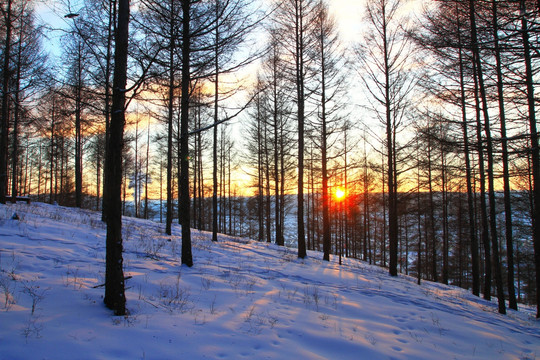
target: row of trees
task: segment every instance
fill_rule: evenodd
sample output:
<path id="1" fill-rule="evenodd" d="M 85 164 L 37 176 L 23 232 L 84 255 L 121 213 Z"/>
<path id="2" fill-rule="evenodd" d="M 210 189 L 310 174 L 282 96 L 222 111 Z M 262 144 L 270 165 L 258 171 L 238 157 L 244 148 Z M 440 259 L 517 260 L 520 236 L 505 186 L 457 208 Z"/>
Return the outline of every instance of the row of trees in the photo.
<path id="1" fill-rule="evenodd" d="M 534 1 L 460 0 L 426 2 L 416 21 L 405 11 L 406 0 L 368 0 L 364 13 L 362 39 L 353 45 L 340 42 L 340 29 L 324 0 L 290 0 L 272 3 L 269 11 L 261 12 L 255 2 L 241 0 L 137 2 L 136 11 L 128 1 L 87 0 L 77 12 L 65 4 L 67 29 L 63 38 L 63 61 L 53 66 L 39 46 L 45 30 L 35 24 L 31 1 L 9 0 L 2 5 L 1 51 L 2 57 L 2 124 L 0 174 L 0 201 L 29 193 L 41 200 L 101 209 L 108 224 L 108 265 L 121 259 L 121 217 L 132 192 L 134 216 L 150 217 L 158 211 L 152 200 L 159 198 L 159 215 L 170 235 L 175 217 L 182 226 L 182 263 L 192 267 L 190 227 L 221 232 L 297 246 L 300 259 L 306 257 L 308 249 L 322 250 L 325 261 L 333 254 L 359 258 L 388 267 L 391 276 L 403 271 L 419 278 L 456 284 L 488 299 L 496 292 L 501 313 L 517 306 L 517 299 L 538 303 L 540 260 L 539 220 L 540 190 L 535 88 L 538 68 L 538 3 Z M 126 312 L 121 261 L 119 266 L 108 268 L 106 304 L 120 313 Z M 245 81 L 238 78 L 245 68 L 255 69 Z M 241 125 L 230 127 L 226 124 L 241 119 Z M 265 47 L 252 47 L 253 33 L 257 42 Z M 246 198 L 246 185 L 254 195 Z M 338 187 L 345 196 L 334 196 Z M 250 182 L 237 182 L 247 175 Z M 243 141 L 233 141 L 241 132 Z"/>
<path id="2" fill-rule="evenodd" d="M 415 42 L 437 59 L 437 63 L 428 70 L 429 80 L 423 82 L 422 86 L 433 90 L 433 98 L 444 105 L 443 110 L 436 113 L 434 125 L 442 128 L 443 134 L 433 137 L 439 141 L 463 145 L 456 147 L 463 155 L 458 159 L 465 163 L 465 179 L 470 208 L 474 201 L 473 181 L 479 181 L 480 193 L 479 232 L 484 251 L 484 297 L 489 299 L 491 295 L 492 268 L 500 313 L 506 312 L 505 297 L 509 299 L 510 307 L 516 309 L 513 229 L 512 224 L 518 217 L 513 216 L 512 205 L 511 179 L 530 178 L 531 203 L 530 212 L 536 271 L 540 270 L 538 265 L 540 245 L 537 232 L 538 220 L 538 160 L 538 139 L 536 127 L 533 61 L 534 44 L 538 44 L 536 26 L 539 10 L 538 3 L 525 1 L 502 2 L 496 1 L 443 2 L 435 12 L 427 13 L 425 30 L 422 36 L 414 37 Z M 470 210 L 469 216 L 472 263 L 473 293 L 480 294 L 480 277 L 477 236 L 474 211 Z M 502 229 L 498 225 L 495 181 L 502 181 L 505 219 Z M 500 238 L 501 231 L 506 241 L 507 281 L 504 285 Z M 513 159 L 527 158 L 527 165 L 512 169 Z M 449 162 L 447 145 L 440 156 L 443 164 Z M 537 271 L 536 297 L 539 298 L 539 275 Z M 471 167 L 471 161 L 477 162 L 478 169 Z M 442 182 L 446 187 L 451 177 Z M 478 176 L 473 176 L 476 169 Z"/>
<path id="3" fill-rule="evenodd" d="M 511 308 L 517 309 L 516 292 L 515 237 L 520 238 L 520 252 L 527 248 L 527 256 L 538 272 L 539 240 L 534 232 L 538 222 L 535 181 L 538 152 L 534 88 L 537 69 L 538 3 L 530 1 L 435 1 L 426 6 L 417 25 L 403 13 L 404 1 L 367 1 L 364 39 L 355 49 L 351 68 L 340 64 L 339 42 L 332 34 L 329 18 L 316 1 L 295 1 L 282 5 L 281 10 L 291 6 L 286 16 L 279 12 L 269 36 L 269 50 L 256 85 L 258 97 L 251 114 L 250 138 L 256 146 L 250 147 L 251 161 L 258 171 L 254 176 L 259 200 L 259 239 L 269 238 L 270 218 L 274 220 L 275 242 L 280 243 L 284 185 L 279 179 L 289 177 L 287 154 L 298 156 L 296 184 L 309 192 L 307 203 L 298 189 L 298 217 L 309 221 L 308 227 L 321 239 L 325 260 L 329 253 L 351 252 L 371 261 L 370 211 L 383 217 L 380 262 L 394 275 L 414 261 L 419 281 L 423 278 L 471 287 L 474 294 L 490 299 L 494 290 L 497 295 L 500 313 L 506 313 L 506 298 Z M 361 140 L 361 130 L 347 122 L 356 112 L 347 113 L 339 91 L 344 70 L 358 72 L 368 98 L 360 104 L 364 121 L 369 117 L 379 120 L 380 127 L 366 129 L 367 135 Z M 352 189 L 353 204 L 347 202 L 347 217 L 354 220 L 349 224 L 329 219 L 329 178 L 334 185 Z M 300 149 L 295 153 L 287 149 L 288 128 L 295 128 Z M 369 194 L 382 191 L 382 208 L 370 207 Z M 351 156 L 351 149 L 357 149 L 362 142 L 368 142 L 371 152 Z M 514 227 L 528 222 L 532 231 L 523 239 Z M 538 299 L 538 285 L 528 281 L 528 299 Z M 303 223 L 298 221 L 298 248 L 302 255 Z M 524 199 L 518 190 L 528 191 L 530 199 L 528 210 L 523 211 Z M 304 173 L 314 180 L 312 187 L 304 185 Z M 471 259 L 463 264 L 463 256 L 469 249 Z M 304 204 L 312 206 L 307 214 L 302 213 Z M 309 167 L 304 171 L 304 156 L 308 156 Z M 331 234 L 340 234 L 331 246 Z M 332 106 L 340 110 L 331 118 Z M 274 205 L 275 213 L 272 218 L 269 204 Z M 462 228 L 468 229 L 468 237 L 463 237 Z M 381 185 L 371 190 L 374 181 Z"/>
<path id="4" fill-rule="evenodd" d="M 55 77 L 50 69 L 41 69 L 45 79 L 35 88 L 37 96 L 25 105 L 41 103 L 44 110 L 32 112 L 27 118 L 28 132 L 35 148 L 39 143 L 38 167 L 38 197 L 48 189 L 51 202 L 71 198 L 68 194 L 73 190 L 74 206 L 83 206 L 83 165 L 95 164 L 95 193 L 99 207 L 101 184 L 101 171 L 104 161 L 103 202 L 103 218 L 107 223 L 107 266 L 105 303 L 119 314 L 125 313 L 125 298 L 123 293 L 121 221 L 122 207 L 122 190 L 125 199 L 127 176 L 125 159 L 128 154 L 124 134 L 126 106 L 132 101 L 144 104 L 160 130 L 153 137 L 158 142 L 165 137 L 167 192 L 166 231 L 170 235 L 173 216 L 173 173 L 177 176 L 179 221 L 182 225 L 182 263 L 192 267 L 190 232 L 190 180 L 189 175 L 190 141 L 197 133 L 214 128 L 214 160 L 217 164 L 217 126 L 236 115 L 228 114 L 220 120 L 223 98 L 231 95 L 221 90 L 220 76 L 236 71 L 254 58 L 250 54 L 242 59 L 232 56 L 257 22 L 244 1 L 170 1 L 166 3 L 143 1 L 138 3 L 138 11 L 130 16 L 130 1 L 89 1 L 78 11 L 74 11 L 67 2 L 65 18 L 71 21 L 65 39 L 67 51 L 61 68 L 69 69 L 64 76 Z M 6 26 L 5 41 L 3 48 L 4 69 L 2 147 L 7 149 L 9 135 L 13 140 L 12 166 L 2 163 L 1 202 L 6 202 L 9 170 L 13 176 L 11 198 L 14 202 L 19 192 L 15 185 L 25 182 L 24 190 L 29 192 L 28 177 L 22 177 L 16 166 L 22 160 L 16 146 L 19 138 L 17 121 L 12 121 L 10 107 L 21 108 L 12 96 L 12 67 L 14 63 L 12 48 L 19 40 L 12 37 L 17 21 L 18 6 L 23 7 L 28 3 L 27 17 L 34 19 L 31 3 L 10 0 L 2 9 Z M 146 144 L 146 175 L 143 181 L 139 175 L 141 167 L 138 161 L 138 120 L 136 120 L 135 149 L 134 184 L 137 212 L 142 182 L 146 185 L 146 206 L 148 202 L 150 138 L 149 128 Z M 199 130 L 190 125 L 190 109 L 196 101 L 201 108 L 214 104 L 214 117 L 210 125 L 199 122 Z M 214 190 L 214 219 L 217 217 L 217 194 Z M 217 185 L 217 165 L 214 165 L 214 189 Z M 214 92 L 205 89 L 211 81 L 215 84 Z M 42 165 L 42 159 L 49 162 L 49 172 Z M 28 140 L 27 159 L 31 154 L 31 146 Z M 82 150 L 92 150 L 85 158 Z M 8 159 L 7 152 L 2 152 L 4 161 Z M 214 220 L 214 234 L 217 234 L 217 224 Z M 42 53 L 38 48 L 33 53 Z"/>

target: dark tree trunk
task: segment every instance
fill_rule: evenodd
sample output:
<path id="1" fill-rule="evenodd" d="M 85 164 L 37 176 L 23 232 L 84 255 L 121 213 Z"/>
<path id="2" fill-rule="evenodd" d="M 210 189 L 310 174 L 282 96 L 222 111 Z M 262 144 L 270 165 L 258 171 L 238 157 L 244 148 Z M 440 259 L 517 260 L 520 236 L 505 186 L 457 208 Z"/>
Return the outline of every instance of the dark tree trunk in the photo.
<path id="1" fill-rule="evenodd" d="M 443 248 L 442 254 L 443 256 L 442 279 L 442 284 L 448 284 L 449 278 L 449 253 L 448 216 L 448 201 L 446 165 L 446 157 L 445 150 L 443 145 L 441 152 L 441 161 L 442 199 L 442 216 Z"/>
<path id="2" fill-rule="evenodd" d="M 296 85 L 298 109 L 298 187 L 297 210 L 298 242 L 298 258 L 304 258 L 307 256 L 305 235 L 304 212 L 304 143 L 305 103 L 304 80 L 304 54 L 305 50 L 304 45 L 304 27 L 303 23 L 304 17 L 302 0 L 296 0 L 296 14 L 295 18 L 296 42 Z"/>
<path id="3" fill-rule="evenodd" d="M 466 171 L 467 200 L 468 206 L 468 219 L 469 235 L 471 251 L 472 281 L 472 293 L 478 297 L 480 293 L 479 259 L 478 246 L 478 239 L 476 229 L 474 198 L 471 179 L 471 170 L 469 145 L 468 126 L 466 107 L 464 71 L 463 52 L 463 47 L 461 42 L 460 29 L 458 29 L 459 43 L 460 47 L 459 52 L 460 84 L 460 103 L 462 115 L 463 138 L 464 146 L 464 152 Z"/>
<path id="4" fill-rule="evenodd" d="M 417 195 L 416 193 L 417 199 L 417 231 L 418 235 L 417 246 L 417 284 L 421 286 L 422 274 L 422 235 L 421 218 L 422 220 L 421 211 L 421 207 L 420 174 L 420 157 L 418 154 L 417 171 Z M 420 150 L 417 139 L 417 151 Z"/>
<path id="5" fill-rule="evenodd" d="M 116 26 L 116 22 L 117 0 L 112 0 L 109 4 L 109 14 L 108 31 L 106 57 L 105 78 L 105 152 L 105 159 L 106 159 L 108 151 L 111 114 L 110 108 L 111 104 L 111 85 L 110 81 L 112 62 L 112 47 L 114 35 L 114 29 Z M 106 221 L 106 210 L 104 205 L 108 186 L 106 177 L 104 176 L 103 186 L 102 221 Z"/>
<path id="6" fill-rule="evenodd" d="M 368 261 L 371 265 L 371 252 L 367 250 L 371 247 L 367 244 L 371 241 L 369 237 L 370 235 L 368 230 L 369 204 L 369 195 L 368 172 L 368 166 L 366 144 L 365 133 L 364 129 L 364 153 L 363 176 L 363 260 Z"/>
<path id="7" fill-rule="evenodd" d="M 432 164 L 431 155 L 433 150 L 432 145 L 431 132 L 428 135 L 428 172 L 429 194 L 429 234 L 430 236 L 429 241 L 431 248 L 431 275 L 434 282 L 438 282 L 437 261 L 437 246 L 435 226 L 435 209 L 432 172 Z M 428 247 L 428 243 L 426 241 L 426 247 Z"/>
<path id="8" fill-rule="evenodd" d="M 273 137 L 274 155 L 273 153 L 274 161 L 274 172 L 275 194 L 275 220 L 276 242 L 277 245 L 284 246 L 284 239 L 281 218 L 283 204 L 280 192 L 280 177 L 279 156 L 280 152 L 283 153 L 283 149 L 279 150 L 280 123 L 279 118 L 280 116 L 278 106 L 278 86 L 277 81 L 279 71 L 277 65 L 278 56 L 276 53 L 272 60 L 272 65 L 273 69 L 272 73 L 273 79 L 272 83 L 273 101 L 273 130 L 274 132 Z"/>
<path id="9" fill-rule="evenodd" d="M 536 272 L 536 291 L 537 311 L 536 318 L 540 318 L 540 159 L 537 127 L 536 123 L 535 110 L 534 83 L 531 59 L 531 51 L 529 39 L 528 26 L 526 16 L 526 9 L 525 0 L 520 0 L 520 14 L 522 18 L 522 35 L 524 54 L 524 60 L 526 68 L 526 80 L 530 133 L 532 166 L 533 176 L 533 205 L 532 209 L 533 213 L 532 217 L 533 229 L 534 256 Z"/>
<path id="10" fill-rule="evenodd" d="M 147 139 L 146 154 L 145 185 L 145 193 L 144 214 L 144 219 L 148 219 L 149 217 L 149 206 L 148 190 L 149 178 L 150 146 L 150 117 L 148 117 L 147 130 Z"/>
<path id="11" fill-rule="evenodd" d="M 51 126 L 50 130 L 51 132 L 50 139 L 49 162 L 50 160 L 49 169 L 50 173 L 49 184 L 49 203 L 52 204 L 55 200 L 53 197 L 53 175 L 55 175 L 54 168 L 55 163 L 54 162 L 55 140 L 54 136 L 55 132 L 55 127 L 56 105 L 56 99 L 54 98 L 52 99 L 51 122 Z"/>
<path id="12" fill-rule="evenodd" d="M 489 228 L 487 216 L 486 194 L 485 183 L 485 169 L 483 145 L 481 119 L 480 120 L 481 114 L 477 70 L 476 66 L 473 66 L 474 87 L 475 105 L 476 128 L 478 159 L 478 165 L 480 188 L 480 200 L 481 234 L 481 240 L 484 250 L 484 282 L 483 297 L 487 300 L 491 300 L 492 269 L 491 262 L 491 251 L 489 241 Z"/>
<path id="13" fill-rule="evenodd" d="M 501 137 L 503 172 L 504 194 L 505 224 L 505 232 L 507 252 L 507 279 L 509 302 L 509 307 L 517 311 L 517 302 L 515 293 L 514 276 L 513 232 L 511 199 L 509 167 L 508 141 L 506 133 L 506 120 L 504 103 L 503 80 L 500 49 L 499 42 L 499 30 L 498 19 L 497 0 L 492 0 L 493 20 L 494 49 L 496 60 L 497 84 L 499 112 L 501 133 Z"/>
<path id="14" fill-rule="evenodd" d="M 330 261 L 331 243 L 330 225 L 329 212 L 329 207 L 330 201 L 328 187 L 327 156 L 327 144 L 326 137 L 327 139 L 326 121 L 323 109 L 322 133 L 321 134 L 322 146 L 321 144 L 322 154 L 322 178 L 323 216 L 323 260 Z M 322 103 L 324 108 L 325 99 Z M 324 95 L 324 88 L 323 90 L 323 97 Z"/>
<path id="15" fill-rule="evenodd" d="M 18 194 L 17 179 L 18 174 L 19 152 L 19 132 L 20 114 L 22 109 L 20 106 L 20 92 L 21 70 L 21 60 L 22 44 L 19 44 L 17 54 L 17 73 L 15 79 L 15 89 L 14 93 L 15 99 L 14 104 L 15 102 L 13 125 L 12 157 L 12 179 L 11 188 L 12 186 L 11 195 L 11 202 L 16 204 L 16 198 Z M 22 34 L 19 36 L 22 37 Z M 22 26 L 21 31 L 22 33 Z"/>
<path id="16" fill-rule="evenodd" d="M 121 206 L 122 164 L 123 136 L 125 121 L 125 105 L 126 91 L 130 4 L 129 0 L 119 0 L 118 17 L 116 36 L 115 58 L 113 88 L 113 99 L 108 152 L 106 157 L 105 176 L 109 179 L 106 181 L 108 188 L 106 193 L 105 206 L 107 226 L 105 292 L 104 301 L 107 307 L 115 311 L 115 315 L 126 315 L 126 304 L 123 268 L 122 221 Z"/>
<path id="17" fill-rule="evenodd" d="M 263 146 L 262 139 L 263 141 L 262 128 L 262 115 L 261 117 L 262 108 L 260 94 L 257 94 L 257 108 L 256 112 L 257 116 L 256 132 L 257 138 L 257 187 L 258 191 L 257 196 L 257 204 L 258 226 L 258 241 L 264 241 L 264 190 L 263 184 L 264 180 L 263 161 Z"/>
<path id="18" fill-rule="evenodd" d="M 81 123 L 82 101 L 81 97 L 82 95 L 82 47 L 80 38 L 78 41 L 77 68 L 75 91 L 75 157 L 75 199 L 76 207 L 82 207 L 82 142 Z"/>
<path id="19" fill-rule="evenodd" d="M 326 87 L 325 48 L 323 41 L 321 39 L 321 45 L 319 48 L 321 59 L 321 88 L 321 123 L 322 127 L 321 132 L 321 143 L 322 161 L 321 165 L 322 173 L 322 185 L 323 207 L 323 259 L 327 261 L 330 259 L 331 243 L 330 224 L 329 213 L 330 199 L 328 185 L 327 153 L 328 147 L 327 141 L 328 133 L 327 129 L 326 108 L 327 99 L 326 98 Z M 341 263 L 341 248 L 340 250 L 340 265 Z"/>
<path id="20" fill-rule="evenodd" d="M 218 148 L 217 144 L 218 138 L 218 109 L 219 93 L 219 49 L 220 39 L 219 26 L 216 24 L 215 35 L 215 51 L 214 55 L 215 67 L 214 102 L 214 116 L 213 139 L 213 185 L 212 208 L 212 241 L 217 241 L 218 225 L 218 201 L 217 197 L 218 183 L 218 173 L 217 175 L 218 167 Z M 219 1 L 216 1 L 216 22 L 219 22 Z"/>
<path id="21" fill-rule="evenodd" d="M 181 222 L 182 232 L 182 263 L 189 267 L 193 266 L 191 243 L 190 220 L 190 197 L 189 174 L 189 140 L 188 136 L 189 126 L 189 117 L 190 89 L 191 77 L 190 70 L 191 43 L 190 24 L 191 0 L 182 0 L 182 33 L 183 37 L 182 46 L 182 70 L 181 93 L 181 111 L 180 144 L 181 158 L 180 162 L 181 166 L 180 170 L 181 174 L 179 188 L 181 201 L 179 205 L 179 217 Z"/>
<path id="22" fill-rule="evenodd" d="M 488 111 L 488 107 L 483 77 L 483 72 L 482 68 L 478 43 L 475 15 L 474 0 L 470 0 L 470 9 L 471 29 L 473 56 L 475 62 L 476 72 L 482 104 L 484 120 L 484 129 L 486 136 L 486 150 L 488 161 L 487 175 L 488 179 L 489 222 L 490 226 L 490 234 L 493 256 L 497 293 L 499 308 L 499 313 L 506 314 L 506 306 L 504 298 L 504 294 L 501 268 L 497 235 L 496 218 L 496 206 L 494 188 L 494 165 L 492 140 L 490 128 L 490 121 Z"/>
<path id="23" fill-rule="evenodd" d="M 267 243 L 271 243 L 271 202 L 270 179 L 270 169 L 269 150 L 267 145 L 269 137 L 267 128 L 268 127 L 264 126 L 264 143 L 265 141 L 264 149 L 264 166 L 265 188 L 265 234 Z"/>
<path id="24" fill-rule="evenodd" d="M 174 1 L 171 1 L 171 15 L 169 33 L 170 37 L 168 66 L 169 66 L 168 100 L 168 110 L 167 119 L 168 123 L 167 144 L 167 168 L 166 181 L 167 185 L 166 214 L 166 227 L 165 231 L 167 235 L 172 235 L 173 203 L 172 175 L 173 149 L 173 119 L 174 113 L 173 109 L 174 105 L 174 88 L 175 84 L 174 69 L 174 62 L 175 42 L 176 40 L 174 36 Z"/>
<path id="25" fill-rule="evenodd" d="M 384 49 L 384 59 L 385 91 L 384 98 L 385 104 L 387 153 L 388 203 L 388 226 L 389 248 L 389 274 L 392 276 L 397 276 L 398 242 L 398 226 L 397 199 L 395 179 L 395 173 L 394 140 L 393 135 L 395 130 L 393 124 L 392 115 L 392 107 L 390 93 L 391 89 L 390 78 L 390 64 L 388 44 L 387 26 L 386 21 L 386 6 L 382 7 L 382 18 L 383 22 L 381 31 Z"/>
<path id="26" fill-rule="evenodd" d="M 8 135 L 9 127 L 9 87 L 10 73 L 9 68 L 10 64 L 11 42 L 12 29 L 11 18 L 12 0 L 7 0 L 6 22 L 3 66 L 2 79 L 2 109 L 1 122 L 0 145 L 0 203 L 5 204 L 6 200 L 8 181 L 8 143 L 9 139 Z"/>
<path id="27" fill-rule="evenodd" d="M 213 182 L 212 205 L 212 241 L 217 241 L 218 225 L 218 185 L 218 148 L 217 144 L 218 140 L 217 110 L 217 99 L 216 99 L 214 119 L 215 123 L 213 130 L 213 171 L 212 176 Z M 217 93 L 218 87 L 218 76 L 216 73 L 216 84 L 215 88 Z"/>

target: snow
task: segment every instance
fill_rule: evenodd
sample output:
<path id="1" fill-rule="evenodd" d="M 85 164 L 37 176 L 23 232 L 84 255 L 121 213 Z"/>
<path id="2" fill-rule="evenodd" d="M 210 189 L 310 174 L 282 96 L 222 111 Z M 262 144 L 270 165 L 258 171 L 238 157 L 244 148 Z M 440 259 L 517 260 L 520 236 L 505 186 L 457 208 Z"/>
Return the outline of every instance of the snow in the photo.
<path id="1" fill-rule="evenodd" d="M 420 287 L 413 278 L 403 275 L 392 279 L 386 270 L 347 258 L 341 267 L 336 261 L 324 262 L 320 253 L 309 252 L 306 260 L 298 260 L 295 250 L 221 235 L 218 243 L 212 243 L 210 233 L 192 231 L 194 267 L 180 266 L 181 236 L 165 236 L 161 224 L 133 218 L 124 218 L 125 276 L 133 276 L 126 281 L 129 317 L 116 317 L 103 305 L 105 257 L 105 227 L 98 212 L 35 203 L 0 205 L 0 359 L 411 359 L 534 359 L 540 356 L 540 322 L 535 320 L 533 309 L 523 306 L 505 316 L 497 313 L 497 304 L 470 295 L 466 290 L 425 281 Z M 173 227 L 173 234 L 180 234 L 180 227 Z M 12 219 L 14 213 L 18 214 L 19 220 Z"/>

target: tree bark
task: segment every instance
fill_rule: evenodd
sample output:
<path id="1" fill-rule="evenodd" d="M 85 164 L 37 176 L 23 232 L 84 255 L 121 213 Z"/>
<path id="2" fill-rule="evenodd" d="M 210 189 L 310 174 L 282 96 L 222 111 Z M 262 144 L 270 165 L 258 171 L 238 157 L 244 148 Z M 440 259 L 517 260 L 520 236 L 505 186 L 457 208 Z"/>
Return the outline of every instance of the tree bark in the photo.
<path id="1" fill-rule="evenodd" d="M 460 28 L 458 29 L 459 49 L 460 92 L 460 102 L 462 117 L 464 152 L 466 171 L 467 200 L 468 208 L 468 218 L 469 236 L 471 252 L 472 291 L 473 295 L 479 296 L 480 292 L 479 260 L 478 245 L 478 239 L 476 231 L 475 209 L 474 202 L 474 197 L 471 178 L 472 174 L 471 168 L 469 144 L 468 127 L 465 91 L 464 66 L 463 55 L 463 47 Z"/>
<path id="2" fill-rule="evenodd" d="M 182 232 L 182 263 L 189 267 L 193 266 L 191 243 L 190 220 L 190 197 L 189 174 L 189 109 L 190 97 L 191 71 L 190 67 L 191 45 L 190 23 L 191 19 L 190 15 L 191 11 L 191 0 L 182 0 L 182 36 L 182 69 L 181 92 L 181 113 L 180 142 L 181 158 L 180 162 L 181 166 L 180 170 L 181 174 L 179 187 L 180 191 L 179 217 L 181 222 Z"/>
<path id="3" fill-rule="evenodd" d="M 534 84 L 531 56 L 531 48 L 529 40 L 528 25 L 526 17 L 526 5 L 524 0 L 520 0 L 520 12 L 522 24 L 523 57 L 526 68 L 526 79 L 525 79 L 527 91 L 528 111 L 530 134 L 532 166 L 533 190 L 533 212 L 532 216 L 533 232 L 534 259 L 536 275 L 536 291 L 537 311 L 536 318 L 540 318 L 540 158 L 535 111 Z"/>
<path id="4" fill-rule="evenodd" d="M 166 227 L 165 231 L 167 235 L 172 235 L 173 203 L 172 175 L 173 147 L 173 132 L 174 100 L 174 88 L 175 84 L 174 67 L 174 59 L 175 43 L 176 39 L 174 35 L 174 5 L 175 1 L 171 0 L 170 4 L 171 6 L 171 17 L 169 27 L 169 37 L 170 35 L 168 66 L 169 66 L 168 101 L 168 108 L 167 119 L 168 123 L 167 142 L 167 165 L 166 184 L 167 188 L 166 211 Z"/>
<path id="5" fill-rule="evenodd" d="M 304 26 L 303 0 L 295 0 L 295 7 L 296 12 L 295 20 L 296 42 L 296 84 L 298 111 L 298 182 L 297 215 L 298 237 L 298 258 L 304 258 L 307 256 L 305 235 L 304 212 L 304 151 L 305 144 L 304 133 L 305 119 L 304 62 Z"/>
<path id="6" fill-rule="evenodd" d="M 220 40 L 219 25 L 216 25 L 215 32 L 215 73 L 214 96 L 214 116 L 213 139 L 213 185 L 212 208 L 212 241 L 217 241 L 218 225 L 218 201 L 217 197 L 218 187 L 218 148 L 217 144 L 218 140 L 218 118 L 219 84 L 219 51 L 218 51 Z M 219 23 L 219 1 L 216 1 L 216 23 Z"/>
<path id="7" fill-rule="evenodd" d="M 501 61 L 501 57 L 499 41 L 499 33 L 497 0 L 492 0 L 493 22 L 494 49 L 496 61 L 497 85 L 499 112 L 499 117 L 501 133 L 502 158 L 503 170 L 504 201 L 505 221 L 505 232 L 507 256 L 507 278 L 509 305 L 511 309 L 517 310 L 517 302 L 515 293 L 514 276 L 513 232 L 512 219 L 511 194 L 510 184 L 509 167 L 508 141 L 506 130 L 506 118 L 504 102 L 503 79 Z"/>
<path id="8" fill-rule="evenodd" d="M 126 315 L 126 304 L 123 268 L 122 221 L 121 206 L 122 164 L 123 136 L 125 121 L 125 108 L 127 73 L 127 66 L 129 31 L 130 0 L 119 0 L 118 19 L 116 33 L 115 61 L 114 70 L 112 116 L 111 115 L 110 133 L 105 175 L 108 179 L 107 183 L 108 189 L 105 203 L 107 216 L 106 261 L 105 290 L 104 302 L 108 308 L 114 310 L 116 315 Z"/>
<path id="9" fill-rule="evenodd" d="M 478 43 L 475 13 L 474 0 L 470 0 L 470 11 L 471 29 L 473 56 L 482 104 L 482 109 L 484 120 L 484 129 L 486 136 L 486 152 L 488 160 L 488 166 L 487 170 L 488 184 L 489 215 L 490 235 L 495 273 L 495 277 L 499 309 L 499 313 L 506 314 L 506 306 L 504 298 L 504 293 L 497 235 L 496 218 L 496 206 L 494 188 L 494 170 L 493 149 L 487 100 L 483 77 L 483 72 L 482 68 Z"/>
<path id="10" fill-rule="evenodd" d="M 430 130 L 428 134 L 428 160 L 428 172 L 429 194 L 429 204 L 430 202 L 429 211 L 429 242 L 431 246 L 431 271 L 432 279 L 435 283 L 438 281 L 437 262 L 437 247 L 435 225 L 435 207 L 433 186 L 432 165 L 431 155 L 433 150 L 432 143 L 432 135 Z M 426 248 L 428 247 L 428 243 L 426 240 Z M 431 124 L 429 128 L 432 128 Z"/>
<path id="11" fill-rule="evenodd" d="M 284 239 L 281 218 L 282 210 L 283 206 L 282 199 L 280 192 L 280 179 L 279 154 L 284 150 L 279 148 L 280 143 L 279 139 L 280 135 L 279 131 L 280 129 L 280 115 L 278 107 L 278 86 L 277 79 L 279 71 L 277 65 L 278 59 L 278 55 L 274 54 L 272 61 L 272 73 L 273 79 L 272 83 L 273 107 L 272 111 L 273 121 L 273 141 L 274 151 L 273 158 L 274 162 L 275 206 L 275 220 L 276 244 L 280 246 L 284 246 Z"/>
<path id="12" fill-rule="evenodd" d="M 81 123 L 82 101 L 81 97 L 82 95 L 82 48 L 81 39 L 78 39 L 77 50 L 77 69 L 75 91 L 75 168 L 75 199 L 76 207 L 82 207 L 82 142 Z"/>
<path id="13" fill-rule="evenodd" d="M 5 204 L 6 200 L 8 181 L 8 148 L 9 114 L 9 88 L 10 72 L 9 68 L 10 64 L 11 42 L 12 28 L 11 20 L 12 12 L 12 0 L 7 0 L 6 22 L 4 52 L 2 79 L 2 109 L 1 122 L 0 145 L 0 203 Z"/>

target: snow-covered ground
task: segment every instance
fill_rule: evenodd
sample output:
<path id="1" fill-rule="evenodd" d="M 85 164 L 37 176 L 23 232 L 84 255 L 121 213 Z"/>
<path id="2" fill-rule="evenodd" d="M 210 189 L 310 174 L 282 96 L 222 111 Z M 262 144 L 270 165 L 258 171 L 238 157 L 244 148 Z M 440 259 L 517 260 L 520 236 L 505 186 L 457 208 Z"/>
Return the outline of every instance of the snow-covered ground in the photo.
<path id="1" fill-rule="evenodd" d="M 307 260 L 297 260 L 296 251 L 267 244 L 221 236 L 218 243 L 212 243 L 209 233 L 192 231 L 195 267 L 189 268 L 180 265 L 181 238 L 164 236 L 162 224 L 130 218 L 124 218 L 125 276 L 133 276 L 127 281 L 128 317 L 115 317 L 102 303 L 104 281 L 105 231 L 99 213 L 35 203 L 35 204 L 0 205 L 0 359 L 355 359 L 540 359 L 540 322 L 534 319 L 533 309 L 522 307 L 519 312 L 511 311 L 505 316 L 497 314 L 497 305 L 475 297 L 462 289 L 426 282 L 419 286 L 408 276 L 389 277 L 386 270 L 346 258 L 342 267 L 335 261 L 323 262 L 319 253 L 310 252 Z M 172 232 L 181 234 L 176 226 Z M 15 212 L 19 220 L 12 219 Z"/>

